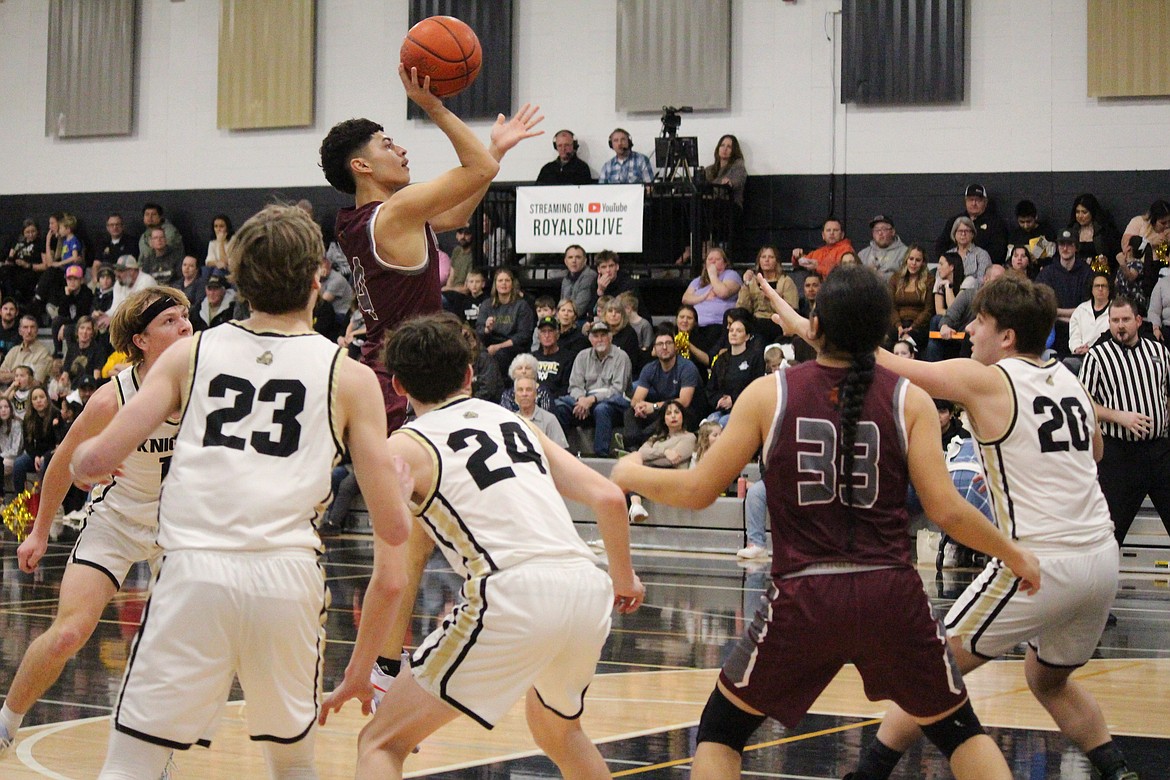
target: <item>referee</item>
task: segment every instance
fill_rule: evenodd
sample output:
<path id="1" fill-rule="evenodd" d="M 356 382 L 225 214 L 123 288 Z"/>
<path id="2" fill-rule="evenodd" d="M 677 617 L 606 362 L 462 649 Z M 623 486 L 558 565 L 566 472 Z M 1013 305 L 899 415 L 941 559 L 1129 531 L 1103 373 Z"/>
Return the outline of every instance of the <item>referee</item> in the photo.
<path id="1" fill-rule="evenodd" d="M 1080 380 L 1094 400 L 1104 439 L 1104 453 L 1098 465 L 1098 476 L 1115 528 L 1115 537 L 1121 546 L 1144 499 L 1148 494 L 1170 534 L 1170 439 L 1168 435 L 1168 393 L 1170 389 L 1170 351 L 1160 342 L 1138 337 L 1143 319 L 1134 300 L 1118 295 L 1111 304 L 1109 314 L 1110 339 L 1095 346 L 1087 353 L 1080 370 Z"/>

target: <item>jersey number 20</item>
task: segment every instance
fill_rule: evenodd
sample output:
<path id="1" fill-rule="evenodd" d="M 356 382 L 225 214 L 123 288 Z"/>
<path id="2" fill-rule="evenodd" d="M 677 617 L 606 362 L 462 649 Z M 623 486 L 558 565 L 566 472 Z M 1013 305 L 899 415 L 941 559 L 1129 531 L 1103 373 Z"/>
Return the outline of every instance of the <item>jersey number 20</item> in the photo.
<path id="1" fill-rule="evenodd" d="M 1062 397 L 1059 402 L 1046 396 L 1038 396 L 1033 400 L 1033 413 L 1049 417 L 1038 427 L 1038 436 L 1042 453 L 1069 451 L 1070 447 L 1078 451 L 1087 451 L 1093 441 L 1086 410 L 1076 397 Z"/>

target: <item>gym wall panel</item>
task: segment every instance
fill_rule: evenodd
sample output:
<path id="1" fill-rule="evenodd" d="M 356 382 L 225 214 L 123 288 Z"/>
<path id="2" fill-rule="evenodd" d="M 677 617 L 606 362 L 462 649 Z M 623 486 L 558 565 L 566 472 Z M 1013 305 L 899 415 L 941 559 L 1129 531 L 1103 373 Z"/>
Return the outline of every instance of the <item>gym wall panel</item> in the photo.
<path id="1" fill-rule="evenodd" d="M 1088 95 L 1094 97 L 1170 96 L 1170 4 L 1163 0 L 1089 0 L 1087 11 L 1088 49 Z"/>
<path id="2" fill-rule="evenodd" d="M 316 5 L 315 0 L 221 0 L 220 11 L 218 65 L 217 128 L 232 130 L 247 130 L 311 126 L 314 120 L 315 75 Z"/>

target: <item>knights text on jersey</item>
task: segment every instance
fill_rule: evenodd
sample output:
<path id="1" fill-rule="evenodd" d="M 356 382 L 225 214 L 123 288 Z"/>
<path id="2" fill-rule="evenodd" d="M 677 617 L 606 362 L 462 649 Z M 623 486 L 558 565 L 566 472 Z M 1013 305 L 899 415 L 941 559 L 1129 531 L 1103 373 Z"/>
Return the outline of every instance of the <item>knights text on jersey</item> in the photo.
<path id="1" fill-rule="evenodd" d="M 339 362 L 346 359 L 343 351 L 320 335 L 253 332 L 240 323 L 233 322 L 199 333 L 193 341 L 188 385 L 171 468 L 162 492 L 159 519 L 159 544 L 168 552 L 180 549 L 234 551 L 321 550 L 315 527 L 330 499 L 330 475 L 343 450 L 341 433 L 334 419 L 335 395 Z"/>
<path id="2" fill-rule="evenodd" d="M 90 505 L 92 510 L 109 509 L 134 522 L 154 527 L 157 522 L 160 487 L 169 470 L 178 424 L 172 421 L 165 421 L 129 455 L 120 468 L 121 473 L 110 483 L 94 489 Z M 124 406 L 138 391 L 140 384 L 137 366 L 118 374 L 114 379 L 118 408 Z"/>
<path id="3" fill-rule="evenodd" d="M 1106 502 L 1098 484 L 1096 463 L 1093 456 L 1093 433 L 1097 424 L 1093 402 L 1075 376 L 1054 359 L 1042 365 L 1013 356 L 997 362 L 996 367 L 1001 371 L 1012 395 L 1012 413 L 1006 434 L 992 441 L 977 440 L 997 524 L 1005 533 L 1035 549 L 1091 548 L 1112 539 L 1113 528 Z"/>
<path id="4" fill-rule="evenodd" d="M 453 568 L 464 577 L 480 577 L 531 560 L 570 556 L 596 561 L 596 557 L 580 538 L 549 471 L 549 464 L 539 440 L 528 423 L 496 404 L 464 397 L 427 412 L 391 435 L 411 435 L 431 453 L 436 471 L 433 489 L 420 506 L 413 507 Z"/>
<path id="5" fill-rule="evenodd" d="M 411 266 L 390 266 L 391 259 L 378 257 L 373 231 L 378 212 L 383 203 L 375 201 L 356 208 L 343 208 L 338 211 L 335 225 L 339 244 L 346 253 L 352 267 L 355 295 L 365 319 L 367 334 L 362 354 L 365 361 L 377 354 L 384 333 L 412 317 L 441 311 L 441 290 L 437 240 L 429 224 L 424 227 L 426 257 L 398 259 L 402 262 L 414 261 Z"/>

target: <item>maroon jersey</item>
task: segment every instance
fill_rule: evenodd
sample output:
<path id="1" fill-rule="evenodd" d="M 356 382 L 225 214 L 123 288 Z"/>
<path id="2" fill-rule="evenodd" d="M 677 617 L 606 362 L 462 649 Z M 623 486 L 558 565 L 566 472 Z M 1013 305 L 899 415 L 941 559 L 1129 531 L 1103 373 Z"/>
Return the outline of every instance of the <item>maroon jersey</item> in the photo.
<path id="1" fill-rule="evenodd" d="M 357 208 L 341 208 L 337 214 L 335 226 L 339 245 L 348 257 L 353 273 L 353 288 L 366 325 L 367 335 L 362 351 L 362 362 L 374 369 L 382 388 L 390 431 L 399 428 L 405 419 L 406 399 L 394 393 L 387 373 L 377 359 L 385 333 L 412 317 L 441 311 L 441 289 L 437 239 L 428 222 L 425 227 L 426 258 L 417 258 L 413 265 L 393 267 L 377 255 L 373 231 L 376 215 L 383 202 L 374 201 Z"/>
<path id="2" fill-rule="evenodd" d="M 765 447 L 766 467 L 764 478 L 773 535 L 773 575 L 783 576 L 816 564 L 846 562 L 864 565 L 907 566 L 911 564 L 906 503 L 908 483 L 905 402 L 909 382 L 878 366 L 863 404 L 854 447 L 852 507 L 846 503 L 846 489 L 841 473 L 839 387 L 848 369 L 826 367 L 811 361 L 776 373 L 777 391 L 776 415 Z"/>

